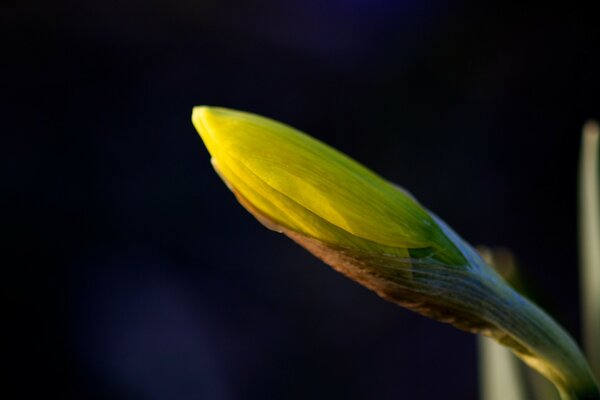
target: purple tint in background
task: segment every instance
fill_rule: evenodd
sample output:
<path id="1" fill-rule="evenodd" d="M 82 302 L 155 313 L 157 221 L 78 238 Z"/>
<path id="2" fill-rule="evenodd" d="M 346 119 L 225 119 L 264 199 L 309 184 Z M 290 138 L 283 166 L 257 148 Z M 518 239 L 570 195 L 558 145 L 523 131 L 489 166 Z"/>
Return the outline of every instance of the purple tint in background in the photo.
<path id="1" fill-rule="evenodd" d="M 151 259 L 139 259 L 132 256 L 120 254 L 116 257 L 107 257 L 108 249 L 103 249 L 86 260 L 75 265 L 74 295 L 79 301 L 73 307 L 72 341 L 88 374 L 98 376 L 105 385 L 105 391 L 121 391 L 135 398 L 159 399 L 170 398 L 204 398 L 227 399 L 232 397 L 228 393 L 221 358 L 214 354 L 219 350 L 218 341 L 212 336 L 218 333 L 219 324 L 206 315 L 197 295 L 190 292 L 181 279 L 173 275 L 173 268 Z M 85 276 L 79 271 L 86 271 Z"/>
<path id="2" fill-rule="evenodd" d="M 37 390 L 65 399 L 399 399 L 477 399 L 475 337 L 391 305 L 330 269 L 288 240 L 261 227 L 236 201 L 212 170 L 208 154 L 190 122 L 191 107 L 198 104 L 224 105 L 266 115 L 297 127 L 342 150 L 408 190 L 474 244 L 503 245 L 514 250 L 537 301 L 577 337 L 579 331 L 575 197 L 579 131 L 585 119 L 600 116 L 600 36 L 593 12 L 573 4 L 555 8 L 530 4 L 375 1 L 110 1 L 9 2 L 1 7 L 3 59 L 0 68 L 4 104 L 1 141 L 3 226 L 6 232 L 3 289 L 9 310 L 8 331 L 14 356 L 5 361 L 17 379 L 8 379 L 23 397 L 36 397 Z"/>

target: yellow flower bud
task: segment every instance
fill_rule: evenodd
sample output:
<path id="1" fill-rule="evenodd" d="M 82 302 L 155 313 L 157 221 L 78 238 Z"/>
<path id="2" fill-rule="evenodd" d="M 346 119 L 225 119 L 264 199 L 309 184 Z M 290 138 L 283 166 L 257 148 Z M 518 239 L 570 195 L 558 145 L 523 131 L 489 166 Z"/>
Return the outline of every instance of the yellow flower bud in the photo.
<path id="1" fill-rule="evenodd" d="M 213 165 L 245 206 L 261 214 L 271 224 L 333 245 L 370 252 L 375 251 L 407 258 L 427 255 L 452 265 L 464 265 L 464 259 L 426 210 L 412 198 L 354 160 L 321 142 L 291 127 L 257 115 L 221 108 L 201 106 L 193 109 L 192 120 L 212 156 Z"/>

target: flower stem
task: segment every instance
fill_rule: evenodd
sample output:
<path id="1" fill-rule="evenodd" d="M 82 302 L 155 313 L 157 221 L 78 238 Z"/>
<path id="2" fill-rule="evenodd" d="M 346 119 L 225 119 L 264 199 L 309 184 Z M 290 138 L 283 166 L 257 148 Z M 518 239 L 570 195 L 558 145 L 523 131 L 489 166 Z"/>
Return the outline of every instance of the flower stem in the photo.
<path id="1" fill-rule="evenodd" d="M 533 368 L 537 370 L 555 384 L 562 400 L 600 400 L 600 392 L 590 369 L 583 355 L 574 341 L 556 322 L 537 306 L 517 293 L 506 285 L 494 285 L 497 296 L 490 296 L 491 302 L 486 308 L 491 310 L 489 320 L 495 323 L 499 329 L 489 333 L 499 342 L 511 348 L 516 355 Z"/>

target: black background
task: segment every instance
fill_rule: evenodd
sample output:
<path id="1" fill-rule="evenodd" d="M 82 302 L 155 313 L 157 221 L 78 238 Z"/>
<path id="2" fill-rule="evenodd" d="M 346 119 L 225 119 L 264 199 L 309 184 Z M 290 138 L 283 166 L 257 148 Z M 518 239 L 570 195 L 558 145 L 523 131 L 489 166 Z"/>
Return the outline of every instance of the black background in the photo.
<path id="1" fill-rule="evenodd" d="M 538 301 L 577 338 L 579 333 L 577 260 L 576 185 L 580 130 L 585 119 L 600 117 L 600 41 L 598 17 L 575 2 L 556 7 L 498 2 L 483 6 L 463 2 L 378 0 L 202 1 L 56 1 L 48 3 L 12 0 L 1 5 L 2 158 L 3 258 L 3 296 L 6 309 L 7 350 L 16 355 L 4 363 L 13 371 L 21 396 L 37 390 L 71 399 L 476 399 L 478 392 L 475 337 L 392 305 L 338 274 L 283 237 L 261 227 L 234 199 L 210 167 L 208 154 L 190 122 L 191 107 L 198 104 L 220 105 L 258 113 L 289 123 L 346 152 L 389 179 L 404 186 L 473 244 L 505 245 L 514 251 Z"/>

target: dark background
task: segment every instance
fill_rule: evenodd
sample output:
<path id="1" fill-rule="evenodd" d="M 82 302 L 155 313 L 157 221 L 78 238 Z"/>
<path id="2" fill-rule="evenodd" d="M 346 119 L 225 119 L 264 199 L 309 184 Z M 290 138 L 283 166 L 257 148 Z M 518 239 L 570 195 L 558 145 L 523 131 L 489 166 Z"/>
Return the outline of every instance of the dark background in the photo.
<path id="1" fill-rule="evenodd" d="M 576 183 L 580 128 L 586 119 L 600 116 L 600 40 L 597 15 L 573 3 L 559 7 L 489 3 L 486 7 L 462 2 L 381 0 L 201 1 L 56 1 L 48 3 L 12 0 L 1 5 L 2 163 L 3 290 L 8 351 L 16 354 L 6 361 L 22 396 L 38 390 L 67 399 L 476 399 L 478 392 L 475 337 L 392 305 L 328 268 L 288 240 L 263 228 L 237 204 L 210 166 L 208 154 L 189 121 L 192 105 L 221 105 L 259 113 L 289 123 L 337 147 L 413 193 L 473 244 L 503 244 L 515 252 L 539 302 L 573 334 L 579 336 L 577 265 Z"/>

